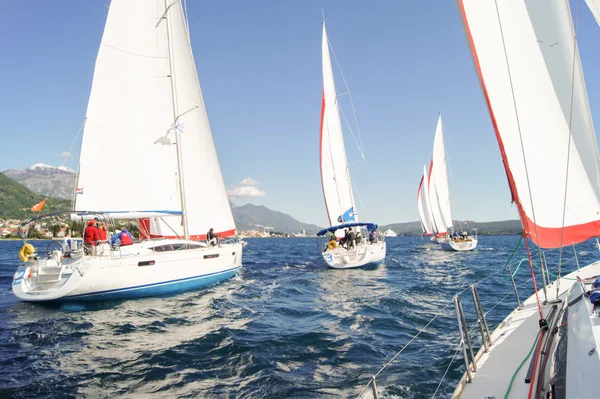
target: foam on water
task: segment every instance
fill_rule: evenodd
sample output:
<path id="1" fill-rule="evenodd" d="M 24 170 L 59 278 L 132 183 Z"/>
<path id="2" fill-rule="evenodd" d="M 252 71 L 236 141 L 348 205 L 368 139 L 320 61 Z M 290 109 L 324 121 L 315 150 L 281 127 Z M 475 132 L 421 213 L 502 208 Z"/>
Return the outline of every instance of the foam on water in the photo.
<path id="1" fill-rule="evenodd" d="M 244 267 L 238 276 L 220 285 L 171 297 L 53 306 L 17 302 L 11 292 L 11 283 L 21 242 L 0 241 L 0 397 L 107 397 L 130 396 L 219 398 L 226 397 L 280 398 L 333 397 L 356 397 L 372 376 L 435 316 L 439 316 L 378 378 L 379 396 L 387 398 L 430 398 L 455 353 L 458 336 L 452 306 L 448 306 L 453 295 L 477 281 L 484 309 L 488 310 L 512 289 L 503 278 L 502 269 L 518 240 L 518 236 L 490 237 L 481 235 L 479 249 L 469 253 L 443 252 L 434 244 L 424 244 L 419 237 L 389 237 L 386 263 L 372 270 L 335 270 L 326 268 L 313 239 L 249 239 L 244 251 Z M 451 366 L 437 397 L 448 397 L 463 372 L 463 363 L 459 358 Z M 515 307 L 515 298 L 510 296 L 487 315 L 491 329 Z M 594 261 L 598 253 L 590 242 L 577 253 L 581 265 Z M 467 291 L 463 300 L 468 323 L 476 320 Z M 529 279 L 529 268 L 522 267 L 517 278 Z M 533 291 L 528 287 L 520 290 L 523 298 Z M 521 247 L 514 259 L 521 259 L 525 255 Z M 550 252 L 547 257 L 551 264 L 554 255 Z"/>

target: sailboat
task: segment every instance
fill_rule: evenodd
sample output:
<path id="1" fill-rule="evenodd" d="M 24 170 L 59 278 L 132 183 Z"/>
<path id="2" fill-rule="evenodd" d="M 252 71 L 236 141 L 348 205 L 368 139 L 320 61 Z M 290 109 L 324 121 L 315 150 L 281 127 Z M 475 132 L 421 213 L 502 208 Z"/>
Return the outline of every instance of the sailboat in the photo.
<path id="1" fill-rule="evenodd" d="M 26 242 L 21 253 L 22 261 L 15 274 L 12 286 L 14 294 L 23 301 L 76 301 L 129 298 L 167 294 L 203 287 L 230 278 L 242 267 L 242 244 L 235 239 L 236 231 L 208 121 L 191 49 L 187 20 L 180 1 L 148 0 L 143 1 L 113 0 L 110 5 L 95 68 L 82 142 L 75 208 L 70 217 L 84 222 L 98 219 L 116 229 L 128 221 L 139 221 L 141 239 L 128 246 L 107 242 L 84 246 L 79 238 L 66 242 L 54 241 L 44 250 Z M 204 241 L 210 227 L 219 239 L 208 243 Z M 30 222 L 39 222 L 40 216 Z"/>
<path id="2" fill-rule="evenodd" d="M 318 232 L 317 237 L 327 236 L 328 240 L 322 255 L 325 261 L 330 267 L 341 269 L 376 265 L 384 262 L 386 251 L 386 245 L 384 235 L 379 233 L 377 224 L 359 222 L 354 199 L 349 169 L 346 156 L 333 74 L 325 25 L 323 22 L 322 51 L 323 79 L 323 91 L 321 115 L 320 144 L 320 161 L 322 185 L 330 226 Z M 344 236 L 340 242 L 335 238 L 335 234 Z"/>
<path id="3" fill-rule="evenodd" d="M 394 230 L 390 229 L 388 229 L 382 234 L 387 237 L 396 237 L 397 235 L 397 234 Z"/>
<path id="4" fill-rule="evenodd" d="M 430 165 L 429 176 L 429 196 L 432 213 L 433 224 L 436 234 L 437 241 L 441 246 L 442 249 L 450 251 L 468 251 L 476 248 L 478 241 L 477 236 L 466 231 L 460 231 L 453 226 L 453 221 L 451 213 L 451 208 L 445 150 L 444 145 L 442 119 L 441 114 L 439 116 L 434 139 L 433 154 Z"/>
<path id="5" fill-rule="evenodd" d="M 423 164 L 423 175 L 418 188 L 417 197 L 417 202 L 421 225 L 422 226 L 423 236 L 427 236 L 431 237 L 431 241 L 435 241 L 434 228 L 434 224 L 430 200 L 429 193 L 429 179 L 427 173 L 426 166 Z"/>
<path id="6" fill-rule="evenodd" d="M 513 310 L 492 334 L 488 351 L 483 347 L 475 357 L 473 374 L 470 366 L 454 393 L 453 398 L 503 397 L 508 398 L 576 398 L 593 397 L 600 367 L 600 334 L 598 290 L 599 261 L 562 276 L 563 247 L 571 246 L 600 235 L 600 159 L 570 10 L 569 2 L 537 0 L 523 1 L 459 0 L 458 4 L 475 65 L 487 104 L 501 153 L 513 201 L 517 206 L 523 227 L 523 235 L 530 260 L 531 273 L 534 274 L 533 261 L 545 263 L 541 253 L 528 247 L 530 241 L 540 248 L 560 248 L 557 280 L 549 284 L 550 274 L 542 272 L 542 289 L 537 289 L 537 279 L 533 279 L 535 293 Z"/>

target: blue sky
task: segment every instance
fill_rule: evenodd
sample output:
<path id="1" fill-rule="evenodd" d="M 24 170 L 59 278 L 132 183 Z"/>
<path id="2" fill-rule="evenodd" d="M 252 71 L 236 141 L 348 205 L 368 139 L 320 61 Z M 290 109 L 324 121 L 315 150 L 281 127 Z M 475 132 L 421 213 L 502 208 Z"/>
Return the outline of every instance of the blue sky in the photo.
<path id="1" fill-rule="evenodd" d="M 350 135 L 345 140 L 361 219 L 383 224 L 418 220 L 416 193 L 424 162 L 429 163 L 438 111 L 443 113 L 446 146 L 450 167 L 450 187 L 454 218 L 487 221 L 518 218 L 516 208 L 512 204 L 499 152 L 454 1 L 376 0 L 200 1 L 188 1 L 191 40 L 209 118 L 226 185 L 239 193 L 265 195 L 234 198 L 236 204 L 251 202 L 290 214 L 303 222 L 327 225 L 319 168 L 319 125 L 322 83 L 321 66 L 321 8 L 325 14 L 329 38 L 352 93 L 367 161 L 355 163 L 361 157 Z M 21 169 L 40 162 L 56 166 L 62 164 L 61 154 L 69 149 L 85 117 L 94 64 L 107 12 L 107 0 L 66 0 L 54 2 L 22 0 L 4 3 L 0 27 L 0 88 L 1 151 L 0 170 Z M 591 107 L 597 123 L 600 117 L 600 73 L 600 59 L 597 44 L 600 40 L 600 29 L 581 0 L 578 27 L 580 48 Z M 76 169 L 79 140 L 65 166 Z M 346 91 L 338 73 L 336 82 L 339 93 Z"/>

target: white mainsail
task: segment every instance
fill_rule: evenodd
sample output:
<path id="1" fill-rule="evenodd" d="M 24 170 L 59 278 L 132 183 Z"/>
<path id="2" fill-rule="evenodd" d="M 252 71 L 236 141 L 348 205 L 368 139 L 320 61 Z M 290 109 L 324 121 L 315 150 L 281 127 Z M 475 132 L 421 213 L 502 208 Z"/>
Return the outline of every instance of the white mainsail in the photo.
<path id="1" fill-rule="evenodd" d="M 418 209 L 422 226 L 423 232 L 426 235 L 432 235 L 435 230 L 431 208 L 429 193 L 429 181 L 427 173 L 426 167 L 427 166 L 423 165 L 423 176 L 419 185 L 417 197 Z"/>
<path id="2" fill-rule="evenodd" d="M 447 232 L 447 229 L 453 226 L 450 204 L 446 158 L 444 146 L 441 114 L 438 119 L 434 141 L 432 161 L 431 161 L 429 174 L 430 178 L 429 185 L 429 190 L 430 200 L 434 221 L 438 235 Z"/>
<path id="3" fill-rule="evenodd" d="M 324 22 L 323 25 L 322 50 L 323 85 L 323 93 L 321 114 L 320 143 L 320 160 L 323 191 L 330 224 L 332 226 L 344 222 L 358 222 L 358 218 L 355 205 L 344 143 L 333 74 L 331 63 L 328 40 Z"/>
<path id="4" fill-rule="evenodd" d="M 600 0 L 586 0 L 586 2 L 594 17 L 597 23 L 600 25 Z"/>
<path id="5" fill-rule="evenodd" d="M 600 165 L 597 145 L 569 8 L 568 2 L 539 0 L 498 2 L 474 0 L 458 0 L 475 64 L 487 102 L 502 155 L 513 199 L 517 204 L 525 232 L 539 247 L 550 248 L 578 243 L 600 234 Z"/>
<path id="6" fill-rule="evenodd" d="M 222 236 L 235 235 L 235 227 L 204 105 L 181 3 L 162 0 L 112 0 L 95 68 L 80 156 L 80 168 L 76 209 L 112 213 L 116 217 L 135 217 L 140 212 L 185 212 L 190 237 L 195 238 L 205 234 L 211 226 Z M 184 217 L 170 218 L 169 235 L 183 235 Z M 178 167 L 178 145 L 180 154 Z"/>

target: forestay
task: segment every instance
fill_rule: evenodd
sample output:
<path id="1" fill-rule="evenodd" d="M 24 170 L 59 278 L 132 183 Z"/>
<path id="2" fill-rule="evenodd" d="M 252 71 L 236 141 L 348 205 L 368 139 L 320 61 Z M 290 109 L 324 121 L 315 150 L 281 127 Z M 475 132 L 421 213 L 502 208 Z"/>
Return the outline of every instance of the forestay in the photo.
<path id="1" fill-rule="evenodd" d="M 190 237 L 203 234 L 211 227 L 224 235 L 235 234 L 235 228 L 218 161 L 198 80 L 181 3 L 161 0 L 113 0 L 110 5 L 108 16 L 95 68 L 81 150 L 78 186 L 83 193 L 76 195 L 76 209 L 125 214 L 131 211 L 186 211 Z M 178 235 L 183 235 L 182 217 L 177 217 L 171 225 Z M 177 144 L 180 148 L 181 177 L 178 170 Z M 187 209 L 183 206 L 180 192 L 184 194 Z M 172 48 L 169 52 L 169 28 Z"/>
<path id="2" fill-rule="evenodd" d="M 323 23 L 322 52 L 323 84 L 323 91 L 321 115 L 320 140 L 320 159 L 322 186 L 330 225 L 346 222 L 358 222 L 358 218 L 353 195 L 349 169 L 347 162 L 333 74 L 325 25 Z"/>
<path id="3" fill-rule="evenodd" d="M 501 151 L 513 199 L 517 204 L 525 231 L 541 247 L 550 248 L 578 243 L 600 234 L 600 204 L 598 200 L 600 191 L 600 164 L 595 136 L 569 9 L 568 2 L 543 0 L 509 1 L 458 0 L 477 71 L 479 75 Z"/>

